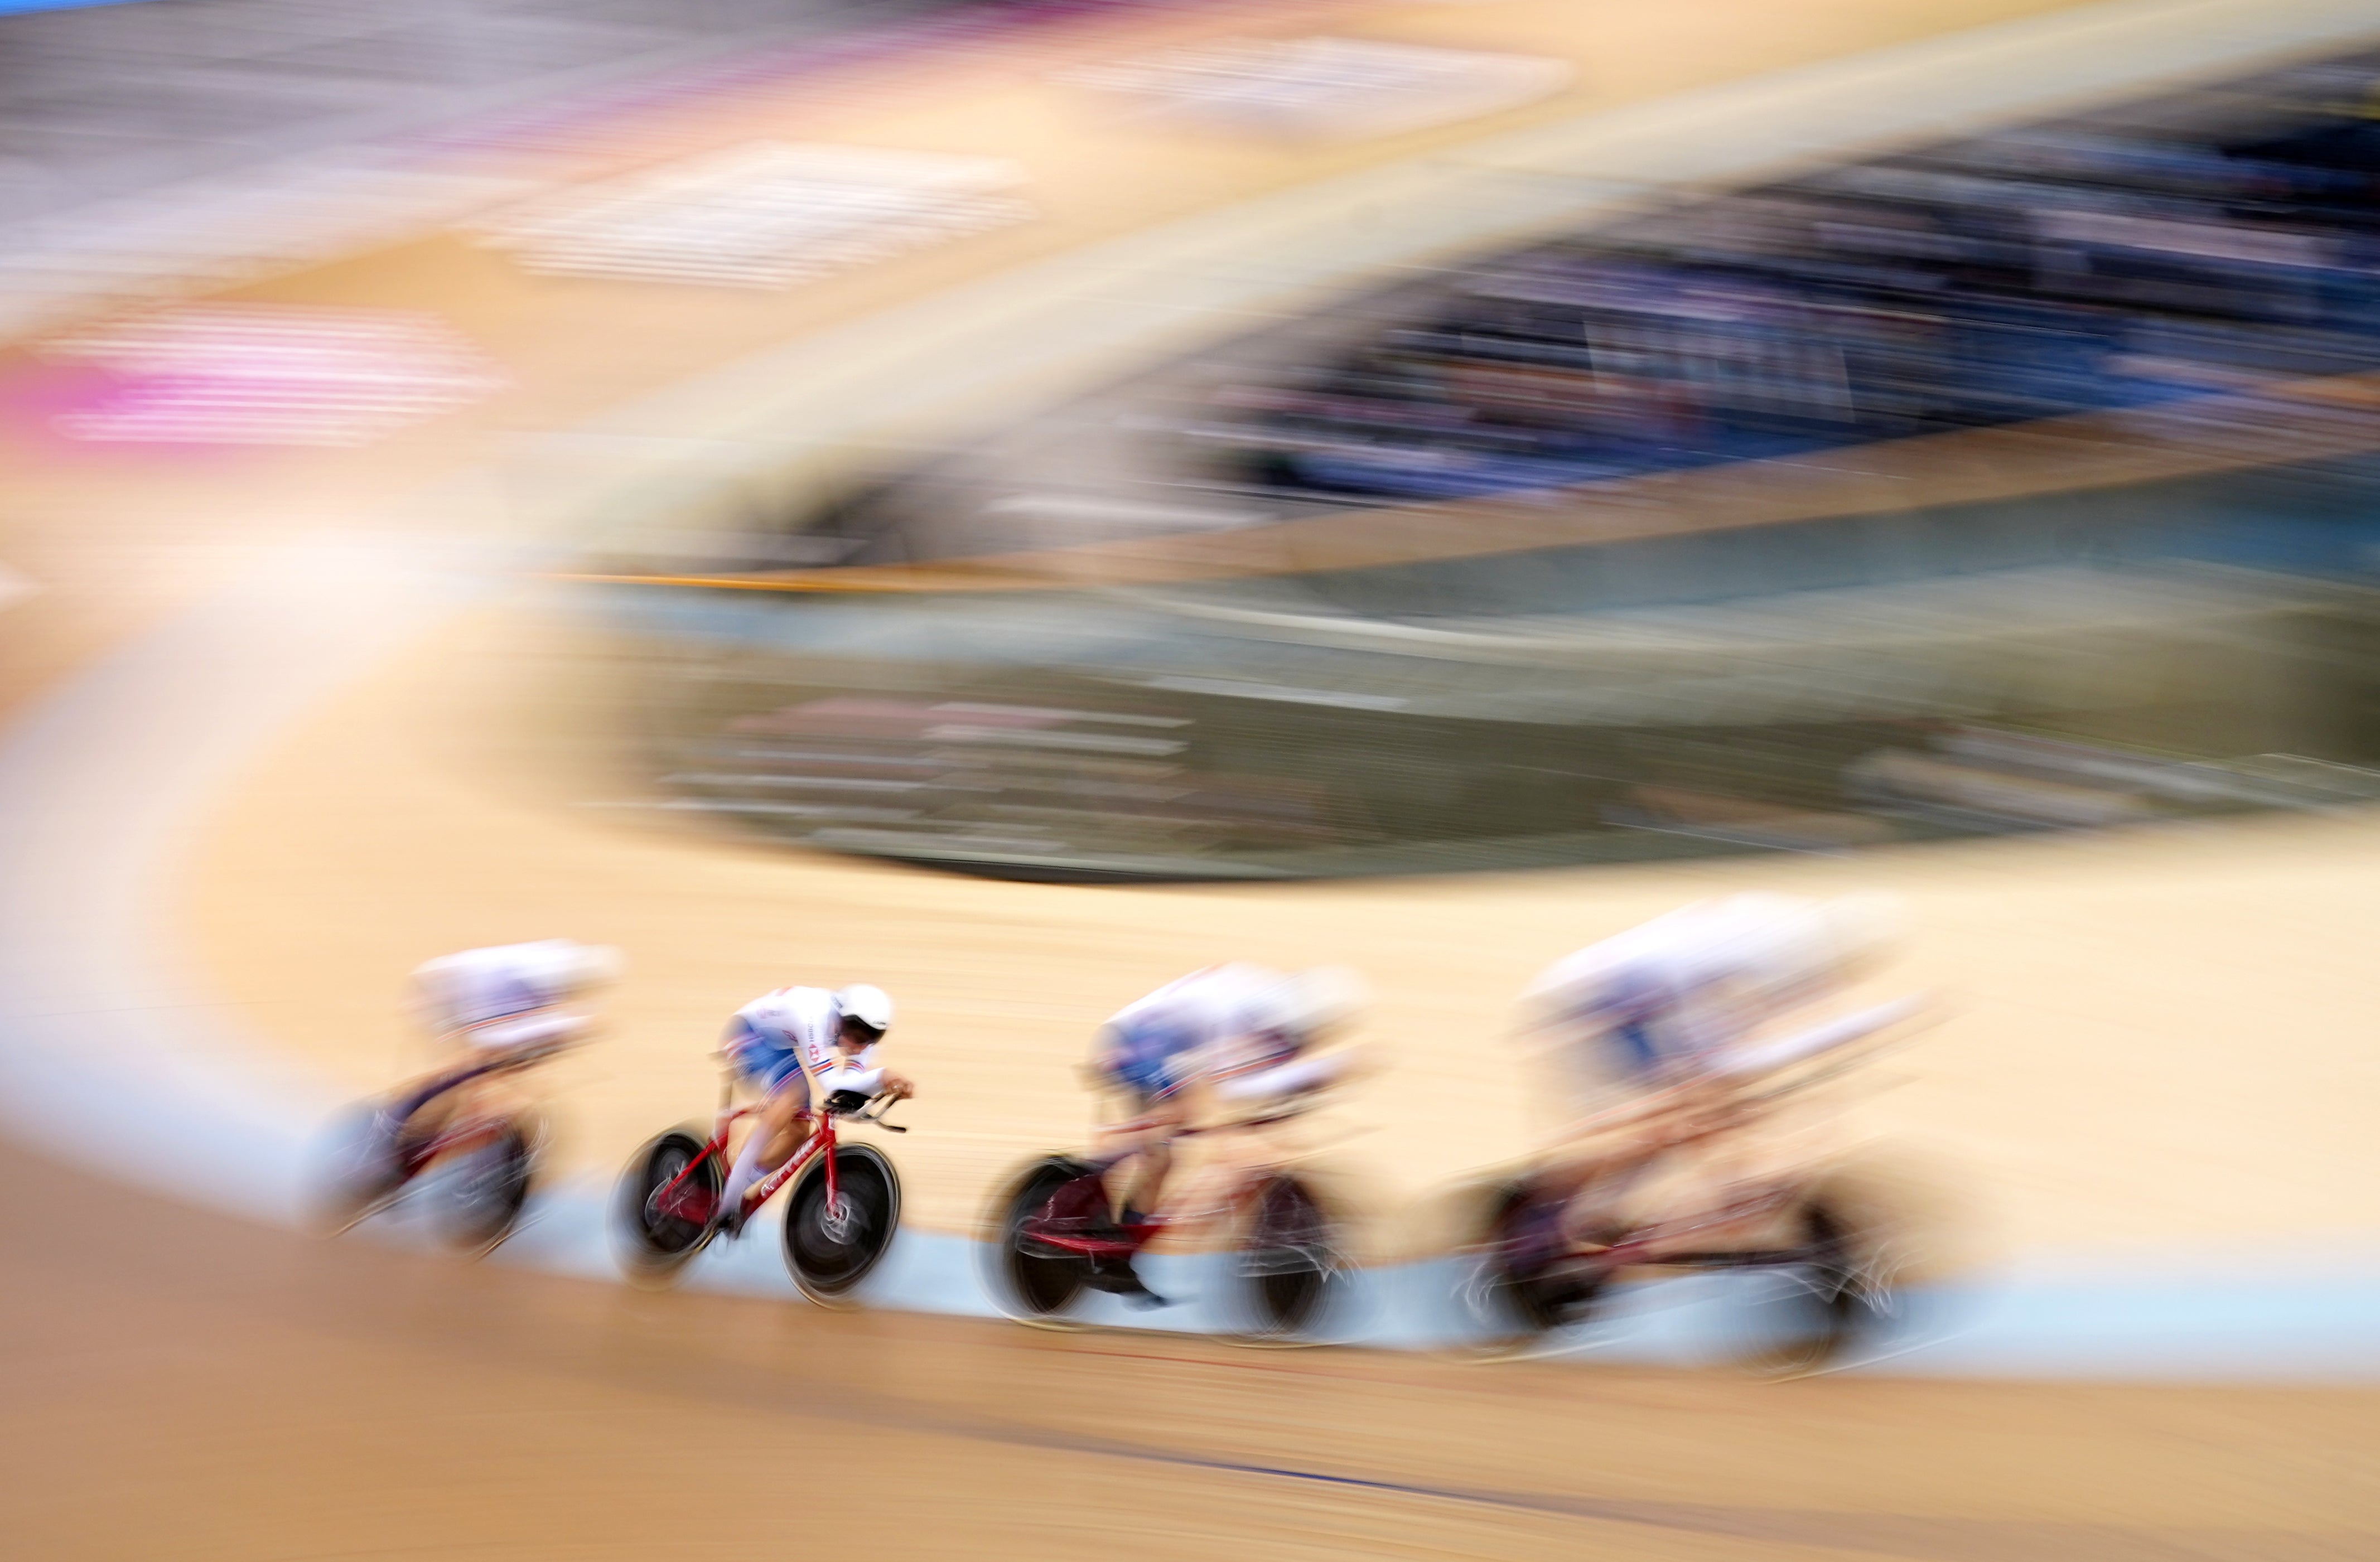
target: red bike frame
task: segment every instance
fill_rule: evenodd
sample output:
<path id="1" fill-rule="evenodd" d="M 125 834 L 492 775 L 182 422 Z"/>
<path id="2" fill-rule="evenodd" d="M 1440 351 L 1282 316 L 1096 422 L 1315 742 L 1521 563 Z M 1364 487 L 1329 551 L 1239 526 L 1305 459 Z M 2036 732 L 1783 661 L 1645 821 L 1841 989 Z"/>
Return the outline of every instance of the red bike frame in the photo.
<path id="1" fill-rule="evenodd" d="M 742 1198 L 740 1212 L 746 1219 L 820 1156 L 827 1153 L 825 1171 L 828 1208 L 832 1211 L 840 1207 L 837 1167 L 831 1152 L 837 1144 L 836 1115 L 820 1108 L 802 1114 L 816 1126 L 802 1145 L 783 1165 L 757 1181 Z M 710 1212 L 697 1213 L 685 1206 L 684 1186 L 701 1165 L 715 1158 L 724 1164 L 729 1133 L 735 1121 L 760 1113 L 761 1106 L 733 1106 L 731 1083 L 725 1089 L 712 1132 L 701 1150 L 673 1180 L 652 1196 L 652 1205 L 667 1215 L 708 1225 L 711 1219 Z"/>
<path id="2" fill-rule="evenodd" d="M 1239 1168 L 1220 1209 L 1202 1211 L 1192 1220 L 1158 1210 L 1146 1221 L 1128 1225 L 1118 1223 L 1122 1240 L 1033 1230 L 1032 1241 L 1085 1257 L 1099 1258 L 1132 1257 L 1161 1233 L 1177 1226 L 1197 1227 L 1216 1218 L 1240 1215 L 1276 1167 L 1251 1165 Z M 1245 1132 L 1293 1120 L 1300 1111 L 1286 1111 L 1243 1121 L 1184 1129 L 1173 1136 L 1176 1140 L 1231 1132 Z"/>
<path id="3" fill-rule="evenodd" d="M 1866 1060 L 1869 1054 L 1856 1054 L 1799 1078 L 1697 1100 L 1694 1094 L 1708 1085 L 1668 1089 L 1589 1120 L 1589 1127 L 1655 1121 L 1666 1114 L 1682 1111 L 1699 1115 L 1685 1126 L 1645 1150 L 1621 1172 L 1632 1177 L 1679 1154 L 1724 1137 L 1763 1119 L 1786 1099 Z M 1704 1231 L 1718 1230 L 1770 1217 L 1791 1205 L 1798 1181 L 1789 1176 L 1759 1179 L 1716 1206 L 1645 1223 L 1607 1246 L 1567 1240 L 1563 1245 L 1570 1255 L 1591 1257 L 1612 1267 L 1714 1267 L 1740 1264 L 1758 1254 L 1732 1252 L 1661 1252 L 1666 1244 Z M 1577 1189 L 1559 1201 L 1567 1208 Z"/>
<path id="4" fill-rule="evenodd" d="M 516 1112 L 488 1109 L 472 1096 L 464 1096 L 464 1110 L 425 1141 L 402 1148 L 401 1185 L 410 1182 L 438 1158 L 459 1148 L 471 1147 L 494 1137 L 520 1115 Z M 458 1070 L 415 1100 L 407 1119 L 440 1097 L 468 1090 L 483 1080 L 532 1068 L 570 1048 L 576 1042 L 564 1041 L 531 1044 L 502 1055 L 484 1057 Z"/>
<path id="5" fill-rule="evenodd" d="M 498 1114 L 476 1113 L 450 1124 L 426 1141 L 405 1150 L 402 1169 L 404 1182 L 410 1182 L 437 1159 L 459 1148 L 473 1147 L 494 1138 L 511 1120 Z"/>

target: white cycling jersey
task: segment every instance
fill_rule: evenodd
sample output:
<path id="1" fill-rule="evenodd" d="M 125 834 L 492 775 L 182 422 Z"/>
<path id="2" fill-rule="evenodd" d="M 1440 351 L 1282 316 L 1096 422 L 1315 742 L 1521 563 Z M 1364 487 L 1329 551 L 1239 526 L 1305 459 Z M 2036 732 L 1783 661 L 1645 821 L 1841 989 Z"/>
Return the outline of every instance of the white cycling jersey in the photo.
<path id="1" fill-rule="evenodd" d="M 1882 938 L 1881 914 L 1872 902 L 1812 901 L 1770 894 L 1741 894 L 1691 904 L 1569 955 L 1533 982 L 1527 995 L 1583 1063 L 1601 1059 L 1606 1071 L 1634 1081 L 1694 1074 L 1742 1074 L 1777 1068 L 1872 1033 L 1915 1011 L 1914 1000 L 1902 1000 L 1779 1039 L 1755 1042 L 1754 1035 L 1783 1015 L 1842 989 L 1862 957 L 1874 951 Z"/>
<path id="2" fill-rule="evenodd" d="M 815 1100 L 842 1089 L 872 1096 L 880 1087 L 884 1071 L 874 1063 L 876 1048 L 870 1046 L 854 1057 L 844 1055 L 837 1045 L 844 1015 L 834 991 L 820 987 L 789 987 L 760 996 L 735 1012 L 727 1046 L 738 1067 L 773 1090 L 798 1074 L 816 1092 Z"/>
<path id="3" fill-rule="evenodd" d="M 1347 1061 L 1342 1056 L 1300 1057 L 1301 1038 L 1286 1033 L 1284 1017 L 1293 979 L 1263 966 L 1236 963 L 1203 968 L 1160 988 L 1113 1014 L 1099 1033 L 1098 1063 L 1110 1077 L 1149 1100 L 1162 1100 L 1202 1079 L 1222 1098 L 1241 1102 L 1264 1100 L 1327 1084 L 1338 1076 Z"/>
<path id="4" fill-rule="evenodd" d="M 570 940 L 554 939 L 469 950 L 427 962 L 412 974 L 413 1006 L 428 1028 L 473 1047 L 498 1049 L 550 1041 L 575 1039 L 589 1028 L 591 1017 L 561 1009 L 584 975 L 587 951 Z"/>

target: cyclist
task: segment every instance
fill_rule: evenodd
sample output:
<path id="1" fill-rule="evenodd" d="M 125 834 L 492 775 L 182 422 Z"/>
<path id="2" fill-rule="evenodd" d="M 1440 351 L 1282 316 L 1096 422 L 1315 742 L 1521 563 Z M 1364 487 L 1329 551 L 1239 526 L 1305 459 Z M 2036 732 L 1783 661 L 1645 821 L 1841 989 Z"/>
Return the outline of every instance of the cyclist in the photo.
<path id="1" fill-rule="evenodd" d="M 1172 1146 L 1201 1102 L 1228 1109 L 1252 1107 L 1325 1087 L 1349 1076 L 1359 1060 L 1353 1050 L 1310 1056 L 1306 1049 L 1345 1023 L 1365 1000 L 1362 978 L 1338 968 L 1319 968 L 1290 975 L 1248 963 L 1210 966 L 1172 982 L 1120 1011 L 1102 1026 L 1094 1046 L 1095 1077 L 1125 1096 L 1133 1116 L 1104 1130 L 1102 1145 L 1090 1161 L 1097 1197 L 1093 1223 L 1114 1229 L 1142 1226 L 1160 1205 L 1172 1162 Z M 1128 1297 L 1161 1305 L 1139 1281 L 1126 1259 L 1121 1271 L 1104 1266 L 1099 1272 Z"/>
<path id="2" fill-rule="evenodd" d="M 796 987 L 777 989 L 745 1005 L 730 1020 L 721 1048 L 736 1077 L 759 1091 L 765 1099 L 730 1170 L 715 1217 L 721 1233 L 732 1237 L 741 1232 L 743 1196 L 755 1182 L 790 1159 L 813 1132 L 814 1109 L 822 1108 L 838 1092 L 906 1098 L 916 1094 L 911 1081 L 875 1063 L 874 1049 L 892 1023 L 892 1002 L 879 987 L 856 983 L 838 990 Z"/>
<path id="3" fill-rule="evenodd" d="M 1571 1156 L 1542 1173 L 1547 1193 L 1560 1199 L 1540 1241 L 1599 1224 L 1649 1168 L 1686 1143 L 1706 1143 L 1739 1120 L 1735 1086 L 1866 1037 L 1919 1012 L 1924 999 L 1906 998 L 1774 1035 L 1774 1023 L 1839 995 L 1883 961 L 1898 938 L 1899 910 L 1882 896 L 1853 896 L 1827 901 L 1748 892 L 1690 904 L 1568 956 L 1539 975 L 1524 994 L 1572 1072 L 1576 1110 L 1568 1143 L 1597 1135 L 1597 1150 Z M 1579 1194 L 1597 1183 L 1594 1199 Z"/>
<path id="4" fill-rule="evenodd" d="M 425 963 L 408 979 L 408 1007 L 448 1055 L 443 1063 L 390 1099 L 382 1113 L 393 1142 L 401 1149 L 432 1139 L 489 1078 L 541 1061 L 591 1034 L 595 1020 L 573 1005 L 591 990 L 617 979 L 622 966 L 617 951 L 561 938 L 463 951 Z"/>

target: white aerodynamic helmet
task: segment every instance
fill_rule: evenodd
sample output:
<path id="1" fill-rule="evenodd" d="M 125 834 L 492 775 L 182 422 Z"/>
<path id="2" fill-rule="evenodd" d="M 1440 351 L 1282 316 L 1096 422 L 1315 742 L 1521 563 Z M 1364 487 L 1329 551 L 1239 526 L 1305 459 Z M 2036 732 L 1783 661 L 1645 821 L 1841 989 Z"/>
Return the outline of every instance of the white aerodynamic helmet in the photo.
<path id="1" fill-rule="evenodd" d="M 618 981 L 624 963 L 619 951 L 608 946 L 584 945 L 569 939 L 546 939 L 525 948 L 534 977 L 553 993 L 575 995 Z"/>
<path id="2" fill-rule="evenodd" d="M 1862 892 L 1824 901 L 1817 909 L 1838 965 L 1852 975 L 1874 967 L 1890 956 L 1904 940 L 1908 923 L 1906 906 L 1898 896 L 1882 892 Z"/>
<path id="3" fill-rule="evenodd" d="M 1265 1005 L 1270 1028 L 1284 1034 L 1311 1038 L 1347 1023 L 1369 1001 L 1369 987 L 1361 975 L 1346 967 L 1322 966 L 1288 975 L 1270 991 Z"/>
<path id="4" fill-rule="evenodd" d="M 872 985 L 861 983 L 849 985 L 834 994 L 840 1013 L 844 1018 L 856 1021 L 880 1034 L 889 1030 L 893 1019 L 893 1006 L 888 995 L 881 989 Z"/>
<path id="5" fill-rule="evenodd" d="M 1905 917 L 1900 900 L 1888 894 L 1857 893 L 1823 900 L 1802 901 L 1787 897 L 1739 896 L 1734 903 L 1767 914 L 1767 930 L 1754 941 L 1765 948 L 1765 982 L 1755 978 L 1755 985 L 1771 985 L 1781 992 L 1852 983 L 1869 975 L 1888 959 L 1901 940 Z"/>
<path id="6" fill-rule="evenodd" d="M 571 945 L 565 966 L 571 988 L 580 991 L 613 984 L 621 979 L 625 965 L 621 952 L 616 947 L 595 945 Z"/>

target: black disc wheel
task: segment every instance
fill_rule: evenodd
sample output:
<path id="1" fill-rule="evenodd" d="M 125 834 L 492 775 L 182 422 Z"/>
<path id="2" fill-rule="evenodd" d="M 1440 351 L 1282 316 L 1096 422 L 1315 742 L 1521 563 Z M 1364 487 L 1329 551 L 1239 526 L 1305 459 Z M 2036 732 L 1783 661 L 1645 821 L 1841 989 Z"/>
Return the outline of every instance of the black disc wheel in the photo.
<path id="1" fill-rule="evenodd" d="M 797 1287 L 813 1301 L 829 1305 L 848 1304 L 849 1294 L 872 1269 L 892 1243 L 901 1210 L 898 1180 L 889 1160 L 870 1144 L 840 1144 L 833 1150 L 836 1194 L 830 1200 L 824 1161 L 814 1164 L 799 1177 L 787 1202 L 783 1230 L 784 1261 Z"/>
<path id="2" fill-rule="evenodd" d="M 458 1251 L 477 1254 L 492 1249 L 513 1232 L 531 1189 L 538 1139 L 532 1126 L 518 1119 L 508 1119 L 478 1144 L 450 1157 L 441 1169 L 437 1224 L 445 1241 Z"/>
<path id="3" fill-rule="evenodd" d="M 1035 1163 L 1012 1183 L 999 1205 L 999 1229 L 993 1252 L 994 1281 L 1002 1303 L 1019 1317 L 1034 1320 L 1054 1319 L 1075 1303 L 1088 1284 L 1089 1269 L 1085 1259 L 1033 1242 L 1028 1233 L 1028 1223 L 1042 1216 L 1060 1189 L 1092 1172 L 1090 1168 L 1067 1157 L 1051 1156 Z"/>
<path id="4" fill-rule="evenodd" d="M 1253 1335 L 1276 1339 L 1306 1334 L 1319 1322 L 1330 1290 L 1342 1266 L 1335 1247 L 1333 1225 L 1307 1185 L 1293 1175 L 1280 1171 L 1268 1178 L 1259 1191 L 1239 1255 L 1239 1267 Z"/>
<path id="5" fill-rule="evenodd" d="M 377 1102 L 368 1102 L 345 1110 L 325 1127 L 311 1148 L 307 1170 L 304 1217 L 308 1228 L 324 1236 L 341 1233 L 390 1202 L 405 1184 L 405 1170 L 395 1126 Z"/>
<path id="6" fill-rule="evenodd" d="M 1592 1315 L 1609 1280 L 1609 1271 L 1574 1254 L 1560 1228 L 1561 1209 L 1542 1198 L 1527 1181 L 1517 1181 L 1500 1187 L 1493 1195 L 1482 1240 L 1474 1310 L 1493 1338 L 1526 1339 L 1585 1322 Z"/>
<path id="7" fill-rule="evenodd" d="M 714 1208 L 724 1181 L 719 1156 L 703 1156 L 705 1139 L 693 1129 L 678 1128 L 660 1134 L 631 1157 L 614 1194 L 613 1246 L 625 1272 L 633 1282 L 665 1285 L 704 1244 L 712 1228 L 709 1220 L 693 1218 L 694 1212 Z"/>

